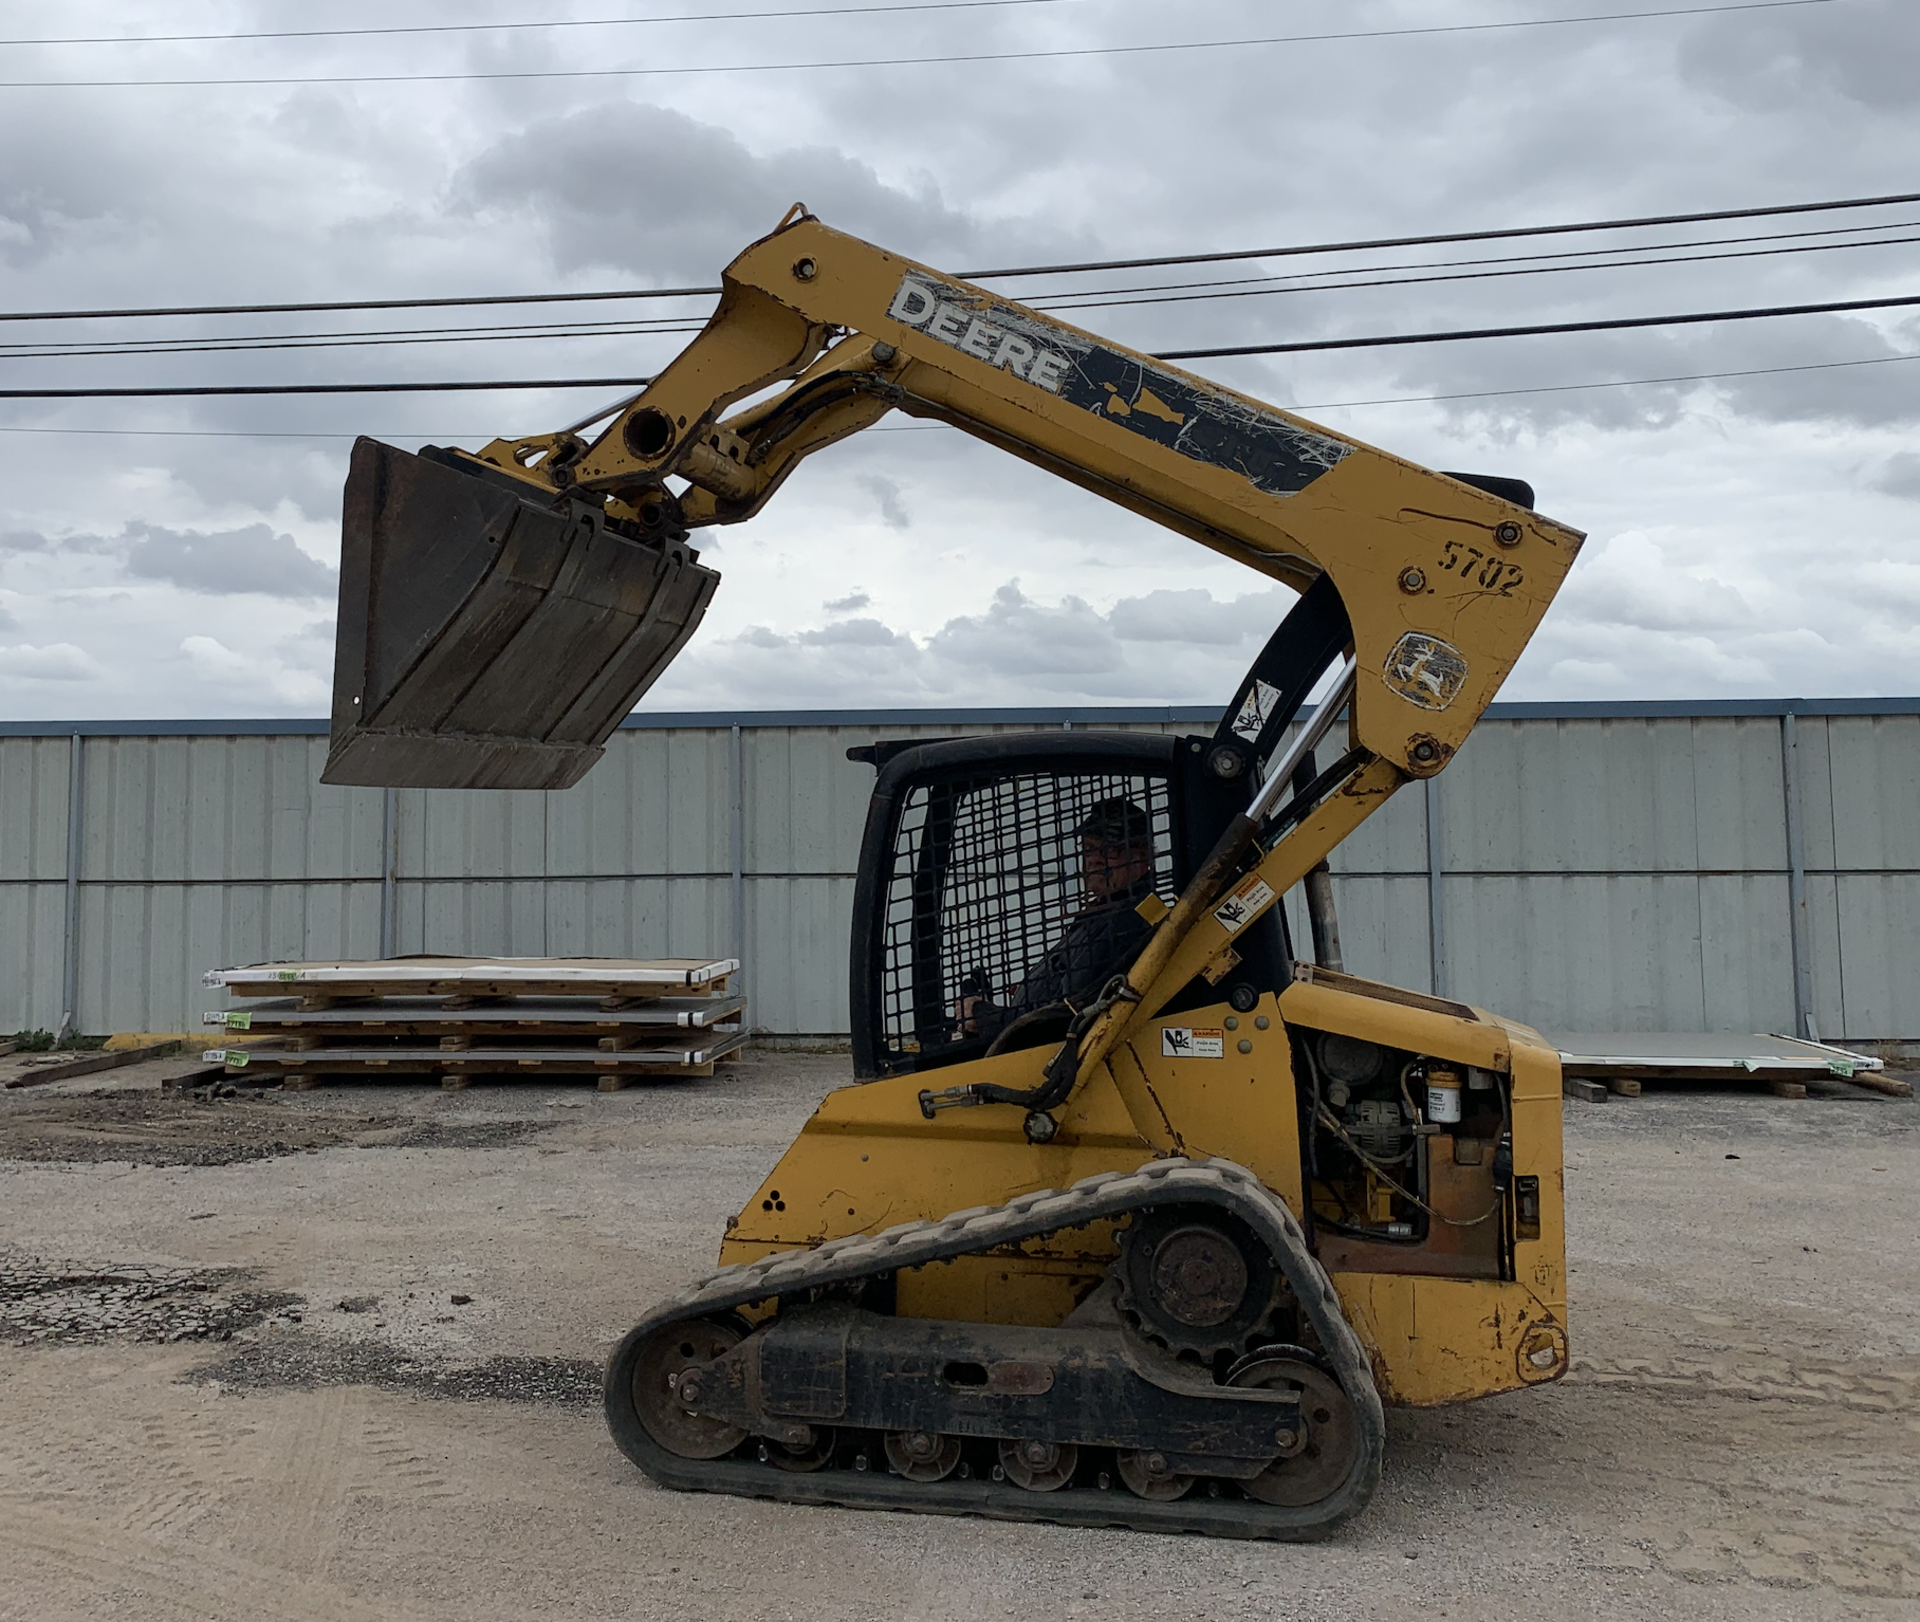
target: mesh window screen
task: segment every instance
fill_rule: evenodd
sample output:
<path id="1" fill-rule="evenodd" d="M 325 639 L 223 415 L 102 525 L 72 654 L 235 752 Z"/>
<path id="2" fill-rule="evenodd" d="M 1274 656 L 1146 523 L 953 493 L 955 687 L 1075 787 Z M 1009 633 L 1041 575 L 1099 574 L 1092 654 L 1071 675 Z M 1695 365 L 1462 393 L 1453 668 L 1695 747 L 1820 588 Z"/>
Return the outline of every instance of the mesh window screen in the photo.
<path id="1" fill-rule="evenodd" d="M 1149 928 L 1134 909 L 1151 891 L 1170 904 L 1175 897 L 1170 797 L 1166 779 L 1146 774 L 1047 772 L 919 785 L 910 791 L 898 824 L 886 897 L 881 978 L 882 1040 L 897 1052 L 920 1052 L 987 1035 L 1021 1012 L 1063 999 L 1079 1004 L 1133 957 Z M 985 999 L 966 1030 L 962 1008 L 973 998 Z"/>

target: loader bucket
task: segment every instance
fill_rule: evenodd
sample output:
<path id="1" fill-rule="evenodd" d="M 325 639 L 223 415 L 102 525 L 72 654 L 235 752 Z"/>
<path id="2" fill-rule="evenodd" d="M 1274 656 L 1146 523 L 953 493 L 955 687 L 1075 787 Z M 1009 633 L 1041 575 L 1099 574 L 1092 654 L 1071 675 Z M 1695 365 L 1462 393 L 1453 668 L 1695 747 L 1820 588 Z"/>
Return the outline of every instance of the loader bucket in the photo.
<path id="1" fill-rule="evenodd" d="M 557 495 L 433 446 L 416 456 L 364 437 L 355 442 L 345 493 L 331 744 L 322 782 L 397 787 L 563 789 L 578 781 L 602 754 L 606 740 L 696 628 L 719 580 L 675 532 L 652 542 L 619 532 L 596 503 Z"/>

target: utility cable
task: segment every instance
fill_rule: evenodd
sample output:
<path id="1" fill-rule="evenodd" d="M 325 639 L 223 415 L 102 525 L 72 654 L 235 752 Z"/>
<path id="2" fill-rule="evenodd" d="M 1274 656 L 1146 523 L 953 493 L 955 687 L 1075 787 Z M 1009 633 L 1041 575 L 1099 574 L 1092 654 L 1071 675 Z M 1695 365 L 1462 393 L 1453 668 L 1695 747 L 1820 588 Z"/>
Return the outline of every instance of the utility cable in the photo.
<path id="1" fill-rule="evenodd" d="M 1636 329 L 1920 306 L 1920 295 L 1889 298 L 1505 327 L 1156 352 L 1149 358 L 1165 361 L 1343 350 L 1525 336 Z M 63 399 L 321 394 L 418 393 L 466 391 L 620 387 L 645 387 L 651 377 L 615 379 L 590 379 L 318 384 L 228 385 L 100 388 L 0 389 L 0 399 Z"/>
<path id="2" fill-rule="evenodd" d="M 1539 237 L 1805 214 L 1920 203 L 1920 192 L 1735 209 L 1566 223 L 1562 224 L 1318 243 L 1256 249 L 965 271 L 957 273 L 962 280 L 976 281 L 1045 274 L 1068 274 L 1165 267 Z M 705 286 L 429 298 L 0 312 L 0 321 L 57 321 L 422 309 L 717 296 L 721 287 Z"/>
<path id="3" fill-rule="evenodd" d="M 1849 4 L 1852 0 L 1736 0 L 1732 3 L 1548 18 L 1186 42 L 1070 47 L 1035 50 L 766 63 L 615 68 L 497 70 L 387 74 L 71 80 L 0 81 L 0 89 L 81 88 L 215 88 L 678 77 L 735 73 L 747 74 L 1097 58 L 1205 52 L 1383 38 L 1481 33 Z"/>
<path id="4" fill-rule="evenodd" d="M 1666 252 L 1845 236 L 1873 230 L 1920 230 L 1920 219 L 1889 224 L 1873 223 L 1812 230 L 1767 232 L 1749 236 L 1698 238 L 1689 241 L 1580 248 L 1533 254 L 1504 254 L 1472 259 L 1432 260 L 1365 266 L 1340 266 L 1329 269 L 1122 287 L 1063 289 L 1017 295 L 1017 302 L 1031 303 L 1047 299 L 1167 292 L 1178 293 L 1216 288 L 1248 287 L 1280 282 L 1317 282 L 1332 277 L 1409 271 L 1467 269 L 1485 266 L 1519 265 L 1657 251 Z"/>
<path id="5" fill-rule="evenodd" d="M 1361 337 L 1341 339 L 1158 352 L 1150 357 L 1159 360 L 1182 360 L 1358 349 L 1500 338 L 1648 328 L 1920 306 L 1920 295 L 1892 298 L 1780 306 L 1645 317 Z"/>
<path id="6" fill-rule="evenodd" d="M 1051 301 L 1024 300 L 1030 307 L 1046 311 L 1115 309 L 1148 305 L 1165 305 L 1294 293 L 1354 290 L 1613 269 L 1712 262 L 1885 245 L 1904 245 L 1920 242 L 1920 237 L 1907 236 L 1838 243 L 1804 244 L 1784 248 L 1739 250 L 1727 253 L 1619 260 L 1590 264 L 1562 264 L 1322 283 L 1312 286 L 1271 286 L 1191 293 L 1168 293 L 1139 297 L 1104 297 L 1075 299 L 1064 294 Z"/>
<path id="7" fill-rule="evenodd" d="M 1553 385 L 1289 405 L 1283 409 L 1295 414 L 1346 408 L 1452 401 L 1747 378 L 1873 366 L 1920 360 L 1920 352 L 1852 360 Z M 272 439 L 358 439 L 363 432 L 95 428 L 39 425 L 0 425 L 0 433 L 124 437 L 174 437 Z M 369 436 L 384 439 L 418 439 L 435 442 L 457 442 L 496 437 L 490 429 L 470 432 L 424 435 L 414 432 L 382 431 Z M 921 432 L 946 431 L 945 423 L 877 426 L 866 433 Z"/>
<path id="8" fill-rule="evenodd" d="M 609 338 L 699 334 L 705 323 L 662 327 L 627 327 L 543 330 L 500 330 L 483 337 L 433 334 L 370 337 L 350 334 L 292 337 L 282 340 L 256 340 L 225 342 L 183 342 L 165 347 L 129 347 L 63 348 L 53 351 L 0 346 L 0 360 L 58 360 L 105 357 L 146 357 L 206 353 L 256 353 L 291 350 L 486 343 L 513 341 L 544 341 L 569 338 Z"/>
<path id="9" fill-rule="evenodd" d="M 420 393 L 625 388 L 643 388 L 654 380 L 650 377 L 623 378 L 307 384 L 224 385 L 82 389 L 0 389 L 0 399 L 129 398 L 212 397 L 351 394 Z"/>
<path id="10" fill-rule="evenodd" d="M 0 344 L 0 360 L 162 356 L 179 354 L 255 352 L 539 340 L 587 337 L 609 338 L 694 335 L 706 329 L 704 323 L 662 317 L 654 321 L 612 321 L 434 329 L 396 329 L 326 334 L 250 334 L 209 340 L 201 338 Z M 1779 249 L 1749 249 L 1727 254 L 1698 254 L 1586 264 L 1559 264 L 1294 286 L 1263 285 L 1202 293 L 1078 300 L 1071 295 L 1023 298 L 1027 307 L 1054 312 L 1107 309 L 1248 297 L 1427 284 L 1604 269 L 1686 264 L 1880 245 L 1906 245 L 1920 242 L 1920 236 L 1804 244 Z"/>
<path id="11" fill-rule="evenodd" d="M 1085 0 L 916 0 L 912 3 L 719 12 L 647 17 L 619 17 L 502 22 L 263 31 L 258 32 L 20 38 L 0 40 L 0 47 L 240 42 L 273 40 L 490 33 L 532 30 L 597 28 L 742 20 L 770 20 L 974 10 L 1081 3 Z"/>
<path id="12" fill-rule="evenodd" d="M 1413 403 L 1433 403 L 1475 399 L 1588 391 L 1606 388 L 1644 386 L 1726 380 L 1880 365 L 1920 360 L 1920 352 L 1852 360 L 1641 378 L 1398 397 L 1314 403 L 1283 408 L 1296 414 L 1339 409 Z"/>

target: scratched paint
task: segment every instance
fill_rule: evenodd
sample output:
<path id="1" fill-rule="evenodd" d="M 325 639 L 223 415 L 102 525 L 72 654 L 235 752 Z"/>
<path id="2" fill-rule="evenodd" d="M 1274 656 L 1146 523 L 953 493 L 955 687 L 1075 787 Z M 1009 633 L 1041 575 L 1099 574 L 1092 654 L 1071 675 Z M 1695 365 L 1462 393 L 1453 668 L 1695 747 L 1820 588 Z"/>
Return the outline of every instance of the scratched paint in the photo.
<path id="1" fill-rule="evenodd" d="M 1273 412 L 1098 343 L 1025 310 L 916 272 L 904 277 L 887 313 L 896 321 L 932 337 L 991 368 L 1003 371 L 1196 461 L 1239 473 L 1263 493 L 1294 494 L 1353 452 L 1347 443 L 1302 427 Z"/>

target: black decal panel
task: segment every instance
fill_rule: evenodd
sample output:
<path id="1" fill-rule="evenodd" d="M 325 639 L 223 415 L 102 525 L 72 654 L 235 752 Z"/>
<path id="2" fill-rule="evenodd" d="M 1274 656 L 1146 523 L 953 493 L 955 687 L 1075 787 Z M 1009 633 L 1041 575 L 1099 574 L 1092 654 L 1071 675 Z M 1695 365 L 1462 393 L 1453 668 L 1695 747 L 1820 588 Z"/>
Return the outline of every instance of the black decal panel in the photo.
<path id="1" fill-rule="evenodd" d="M 1345 443 L 1306 430 L 1233 398 L 1198 389 L 1185 380 L 1119 353 L 1095 346 L 1078 356 L 1062 383 L 1061 396 L 1195 460 L 1242 474 L 1257 488 L 1276 495 L 1296 493 L 1351 452 Z"/>
<path id="2" fill-rule="evenodd" d="M 1247 400 L 1202 385 L 1092 341 L 1019 306 L 1004 304 L 918 272 L 905 275 L 887 315 L 989 366 L 1008 373 L 1196 461 L 1237 473 L 1261 490 L 1278 496 L 1296 493 L 1353 452 L 1346 442 L 1298 425 Z"/>

